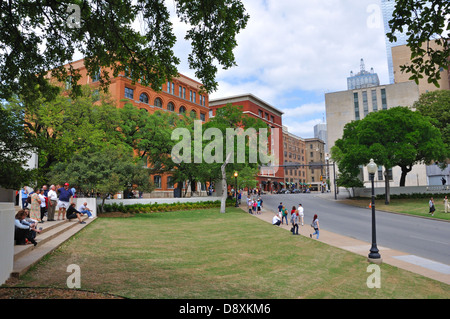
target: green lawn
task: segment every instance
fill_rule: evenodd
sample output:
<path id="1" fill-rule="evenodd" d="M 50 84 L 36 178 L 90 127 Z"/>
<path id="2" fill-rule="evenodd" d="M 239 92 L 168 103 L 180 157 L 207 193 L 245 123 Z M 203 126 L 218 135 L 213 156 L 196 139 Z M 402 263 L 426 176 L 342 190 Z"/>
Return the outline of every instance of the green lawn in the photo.
<path id="1" fill-rule="evenodd" d="M 66 287 L 67 265 L 76 264 L 81 267 L 81 289 L 110 293 L 132 298 L 204 298 L 208 299 L 229 298 L 289 298 L 450 298 L 450 286 L 385 264 L 381 264 L 381 288 L 369 289 L 366 284 L 368 276 L 366 258 L 302 236 L 293 236 L 290 232 L 265 222 L 238 209 L 228 208 L 226 214 L 220 214 L 218 209 L 162 213 L 139 214 L 130 218 L 99 218 L 26 274 L 17 285 L 24 286 Z"/>
<path id="2" fill-rule="evenodd" d="M 429 212 L 429 207 L 428 205 L 429 199 L 391 199 L 390 203 L 387 206 L 384 199 L 375 200 L 375 206 L 377 210 L 400 213 L 409 214 L 419 216 L 439 219 L 446 220 L 450 220 L 450 213 L 445 213 L 444 208 L 443 200 L 444 196 L 441 198 L 434 198 L 435 206 L 436 210 L 433 217 Z M 350 199 L 342 201 L 343 203 L 356 206 L 363 207 L 368 207 L 372 199 L 366 198 L 368 199 Z"/>

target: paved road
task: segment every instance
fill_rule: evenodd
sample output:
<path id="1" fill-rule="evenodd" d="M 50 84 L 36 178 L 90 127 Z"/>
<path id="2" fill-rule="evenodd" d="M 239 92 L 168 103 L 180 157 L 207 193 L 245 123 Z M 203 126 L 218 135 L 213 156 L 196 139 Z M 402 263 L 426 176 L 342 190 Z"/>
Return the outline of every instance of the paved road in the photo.
<path id="1" fill-rule="evenodd" d="M 414 255 L 450 265 L 450 222 L 446 222 L 378 211 L 376 213 L 377 243 L 379 247 L 385 247 L 405 252 Z M 330 194 L 321 195 L 309 194 L 281 194 L 277 195 L 263 195 L 264 207 L 275 212 L 281 201 L 290 212 L 293 205 L 303 204 L 305 214 L 305 224 L 310 225 L 314 214 L 318 215 L 320 223 L 322 229 L 364 241 L 371 242 L 371 210 L 346 205 L 334 200 L 334 196 Z"/>

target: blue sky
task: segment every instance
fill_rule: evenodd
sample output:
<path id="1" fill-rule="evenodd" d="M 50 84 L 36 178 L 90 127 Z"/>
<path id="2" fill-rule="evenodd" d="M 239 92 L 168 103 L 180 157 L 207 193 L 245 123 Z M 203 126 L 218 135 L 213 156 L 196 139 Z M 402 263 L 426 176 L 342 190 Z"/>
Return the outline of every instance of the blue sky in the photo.
<path id="1" fill-rule="evenodd" d="M 381 84 L 388 84 L 387 57 L 380 0 L 242 0 L 250 17 L 248 25 L 237 37 L 238 46 L 235 50 L 237 66 L 227 70 L 219 70 L 217 77 L 219 89 L 210 95 L 210 99 L 225 97 L 245 93 L 251 93 L 284 112 L 283 122 L 293 134 L 304 138 L 313 137 L 313 126 L 318 123 L 322 123 L 325 112 L 325 93 L 346 90 L 347 78 L 352 70 L 356 74 L 360 68 L 360 58 L 364 59 L 367 71 L 373 67 L 380 79 Z M 175 48 L 175 53 L 182 61 L 178 71 L 195 79 L 195 73 L 187 67 L 187 57 L 191 47 L 183 39 L 187 26 L 181 23 L 173 13 L 174 32 L 179 39 Z M 173 1 L 166 0 L 168 8 L 173 10 Z"/>

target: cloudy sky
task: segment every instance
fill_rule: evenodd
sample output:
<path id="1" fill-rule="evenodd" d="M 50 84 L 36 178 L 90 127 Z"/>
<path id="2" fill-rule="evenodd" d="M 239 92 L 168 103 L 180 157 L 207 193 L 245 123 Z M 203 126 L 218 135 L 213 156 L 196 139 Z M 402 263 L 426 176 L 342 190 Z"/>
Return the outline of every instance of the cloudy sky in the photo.
<path id="1" fill-rule="evenodd" d="M 383 22 L 381 12 L 380 0 L 242 0 L 250 17 L 248 25 L 237 37 L 238 45 L 235 51 L 237 66 L 227 70 L 220 70 L 217 77 L 219 89 L 210 95 L 212 99 L 246 93 L 251 93 L 284 112 L 283 123 L 292 133 L 304 138 L 313 137 L 313 126 L 318 123 L 322 123 L 325 116 L 325 93 L 339 91 L 347 89 L 347 78 L 351 71 L 359 72 L 361 58 L 365 60 L 366 71 L 373 67 L 383 85 L 389 83 Z M 182 61 L 178 71 L 195 79 L 195 73 L 187 67 L 187 56 L 190 51 L 189 44 L 184 42 L 183 38 L 187 27 L 178 21 L 174 14 L 174 30 L 179 40 L 174 52 Z M 167 0 L 168 8 L 173 9 L 173 0 Z"/>

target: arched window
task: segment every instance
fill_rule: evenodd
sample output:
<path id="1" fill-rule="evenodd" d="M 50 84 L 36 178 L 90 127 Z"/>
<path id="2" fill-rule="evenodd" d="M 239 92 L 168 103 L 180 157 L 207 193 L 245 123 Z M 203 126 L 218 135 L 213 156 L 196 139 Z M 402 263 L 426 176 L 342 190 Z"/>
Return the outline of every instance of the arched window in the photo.
<path id="1" fill-rule="evenodd" d="M 167 106 L 167 108 L 168 110 L 173 112 L 174 110 L 175 112 L 175 107 L 173 103 L 171 102 L 169 102 Z"/>
<path id="2" fill-rule="evenodd" d="M 156 98 L 154 101 L 154 106 L 161 108 L 162 108 L 162 100 L 160 98 Z"/>
<path id="3" fill-rule="evenodd" d="M 196 119 L 197 118 L 197 114 L 195 110 L 191 110 L 190 115 L 191 118 Z"/>
<path id="4" fill-rule="evenodd" d="M 149 100 L 149 98 L 147 94 L 146 93 L 142 93 L 139 98 L 139 100 L 140 102 L 148 104 Z"/>
<path id="5" fill-rule="evenodd" d="M 186 108 L 183 106 L 182 105 L 179 109 L 179 113 L 182 114 L 184 114 L 186 112 Z"/>

